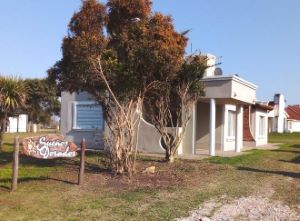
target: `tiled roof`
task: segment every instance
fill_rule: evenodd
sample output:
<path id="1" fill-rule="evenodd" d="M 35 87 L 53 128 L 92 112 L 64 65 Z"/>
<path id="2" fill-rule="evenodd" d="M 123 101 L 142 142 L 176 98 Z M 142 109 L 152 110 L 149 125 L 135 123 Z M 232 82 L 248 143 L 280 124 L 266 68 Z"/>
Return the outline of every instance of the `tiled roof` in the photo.
<path id="1" fill-rule="evenodd" d="M 291 105 L 293 106 L 289 106 L 285 108 L 285 112 L 286 111 L 288 115 L 288 119 L 299 120 L 300 122 L 300 105 Z"/>
<path id="2" fill-rule="evenodd" d="M 261 109 L 270 111 L 274 109 L 274 106 L 269 105 L 262 103 L 258 103 L 258 101 L 255 105 L 255 107 Z"/>

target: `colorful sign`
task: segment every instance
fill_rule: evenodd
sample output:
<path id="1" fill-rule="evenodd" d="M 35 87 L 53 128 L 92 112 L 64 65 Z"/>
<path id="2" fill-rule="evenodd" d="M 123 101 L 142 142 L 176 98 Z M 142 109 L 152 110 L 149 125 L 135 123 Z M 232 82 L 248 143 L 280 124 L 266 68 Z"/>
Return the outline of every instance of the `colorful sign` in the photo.
<path id="1" fill-rule="evenodd" d="M 29 137 L 24 139 L 23 142 L 23 152 L 25 155 L 37 158 L 43 159 L 64 158 L 69 158 L 76 157 L 77 155 L 77 148 L 76 144 L 72 143 L 73 142 L 66 141 L 64 137 L 59 135 L 44 135 L 46 136 L 33 137 Z"/>

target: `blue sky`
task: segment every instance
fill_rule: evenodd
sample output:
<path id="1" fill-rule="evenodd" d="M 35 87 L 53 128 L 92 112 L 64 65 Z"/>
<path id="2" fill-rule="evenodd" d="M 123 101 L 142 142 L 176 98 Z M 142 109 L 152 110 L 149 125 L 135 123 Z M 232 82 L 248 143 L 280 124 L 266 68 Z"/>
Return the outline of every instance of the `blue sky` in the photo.
<path id="1" fill-rule="evenodd" d="M 153 5 L 155 11 L 159 11 L 172 16 L 178 31 L 191 30 L 189 34 L 190 41 L 188 51 L 192 42 L 192 48 L 221 57 L 221 64 L 224 74 L 237 74 L 259 86 L 257 96 L 258 100 L 267 100 L 272 99 L 274 93 L 284 93 L 288 104 L 300 104 L 300 76 L 299 72 L 300 50 L 300 0 L 185 0 L 174 0 L 170 1 L 154 0 Z M 1 2 L 0 13 L 0 75 L 19 75 L 24 78 L 45 77 L 47 69 L 51 67 L 55 62 L 61 58 L 61 53 L 60 49 L 63 36 L 67 34 L 67 25 L 74 11 L 78 10 L 81 4 L 80 0 L 11 0 Z"/>

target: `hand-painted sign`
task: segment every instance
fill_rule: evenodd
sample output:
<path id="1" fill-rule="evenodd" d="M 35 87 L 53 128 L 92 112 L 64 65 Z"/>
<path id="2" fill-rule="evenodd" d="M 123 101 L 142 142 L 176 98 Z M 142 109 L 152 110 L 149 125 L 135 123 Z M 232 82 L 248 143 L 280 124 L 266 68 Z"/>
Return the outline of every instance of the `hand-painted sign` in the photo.
<path id="1" fill-rule="evenodd" d="M 64 158 L 69 158 L 77 156 L 77 148 L 76 144 L 73 143 L 65 140 L 66 139 L 62 136 L 54 135 L 44 135 L 46 136 L 34 137 L 29 137 L 24 139 L 23 142 L 23 153 L 26 155 L 37 158 L 43 159 Z"/>

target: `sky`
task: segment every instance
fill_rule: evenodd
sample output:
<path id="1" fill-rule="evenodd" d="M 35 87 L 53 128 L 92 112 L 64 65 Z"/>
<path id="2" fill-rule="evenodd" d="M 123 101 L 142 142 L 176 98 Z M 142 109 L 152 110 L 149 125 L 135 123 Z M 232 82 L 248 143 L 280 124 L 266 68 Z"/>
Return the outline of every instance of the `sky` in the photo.
<path id="1" fill-rule="evenodd" d="M 204 53 L 213 54 L 220 58 L 221 65 L 224 75 L 237 74 L 244 79 L 258 85 L 257 99 L 263 101 L 272 100 L 275 93 L 283 93 L 288 104 L 300 104 L 300 47 L 300 0 L 294 0 L 182 0 L 153 0 L 153 11 L 158 11 L 172 16 L 177 31 L 191 30 L 188 35 L 189 41 L 187 52 L 198 50 Z M 0 13 L 0 75 L 15 75 L 24 78 L 39 78 L 46 77 L 46 71 L 57 61 L 61 58 L 61 48 L 62 39 L 67 33 L 67 26 L 74 12 L 80 8 L 81 0 L 1 0 Z"/>

